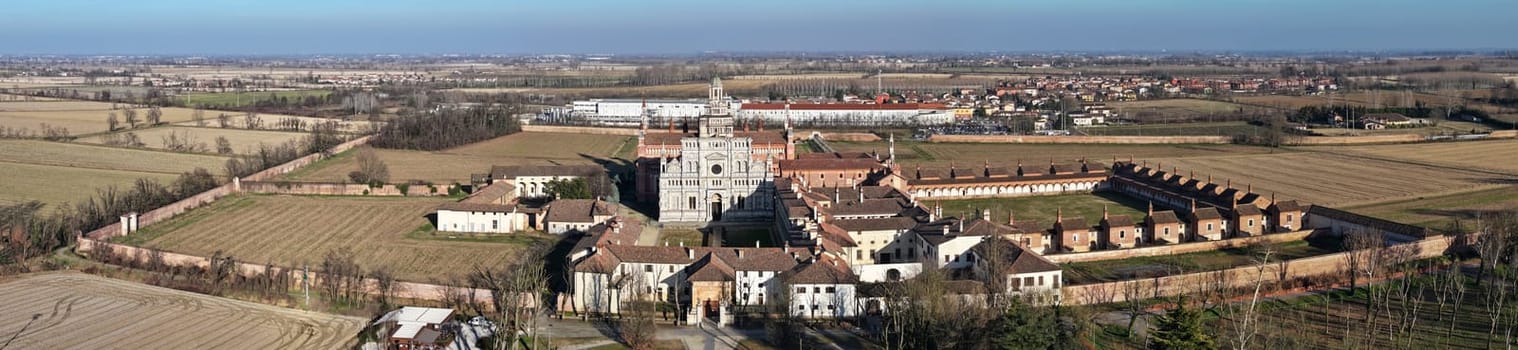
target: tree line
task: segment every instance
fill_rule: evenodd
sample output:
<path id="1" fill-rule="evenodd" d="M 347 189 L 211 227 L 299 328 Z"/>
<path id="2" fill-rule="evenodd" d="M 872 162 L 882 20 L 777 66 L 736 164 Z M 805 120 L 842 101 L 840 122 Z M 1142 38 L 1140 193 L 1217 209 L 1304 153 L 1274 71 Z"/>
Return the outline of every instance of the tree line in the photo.
<path id="1" fill-rule="evenodd" d="M 369 144 L 379 148 L 423 150 L 438 150 L 486 140 L 522 131 L 516 116 L 521 110 L 520 105 L 513 105 L 472 108 L 445 108 L 410 116 L 397 118 L 380 127 L 377 135 Z"/>

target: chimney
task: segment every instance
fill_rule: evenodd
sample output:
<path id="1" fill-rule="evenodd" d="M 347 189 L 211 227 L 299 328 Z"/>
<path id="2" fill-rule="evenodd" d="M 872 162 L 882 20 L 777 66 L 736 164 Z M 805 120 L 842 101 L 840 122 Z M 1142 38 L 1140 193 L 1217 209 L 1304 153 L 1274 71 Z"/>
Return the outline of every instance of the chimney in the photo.
<path id="1" fill-rule="evenodd" d="M 963 214 L 960 219 L 958 221 L 958 232 L 964 233 L 964 222 L 967 220 Z"/>
<path id="2" fill-rule="evenodd" d="M 1226 181 L 1225 188 L 1232 188 L 1231 182 L 1231 178 L 1227 179 L 1224 180 Z"/>
<path id="3" fill-rule="evenodd" d="M 1059 223 L 1063 221 L 1062 218 L 1062 207 L 1057 207 L 1056 218 L 1056 223 Z"/>
<path id="4" fill-rule="evenodd" d="M 938 217 L 942 217 L 942 209 L 939 203 L 935 203 L 933 213 L 933 215 Z"/>
<path id="5" fill-rule="evenodd" d="M 1014 214 L 1012 210 L 1009 210 L 1008 223 L 1009 227 L 1011 225 L 1015 225 L 1015 219 Z"/>
<path id="6" fill-rule="evenodd" d="M 1190 200 L 1190 209 L 1192 214 L 1195 214 L 1197 210 L 1197 206 L 1196 201 L 1194 198 Z"/>
<path id="7" fill-rule="evenodd" d="M 734 249 L 736 257 L 740 259 L 743 258 L 743 251 L 740 249 Z M 757 240 L 756 242 L 756 248 L 757 246 Z"/>
<path id="8" fill-rule="evenodd" d="M 1246 193 L 1252 193 L 1252 183 L 1246 183 Z"/>
<path id="9" fill-rule="evenodd" d="M 949 225 L 945 224 L 946 225 L 942 226 L 942 230 L 944 235 L 948 235 L 950 231 L 950 229 Z"/>
<path id="10" fill-rule="evenodd" d="M 1151 200 L 1148 204 L 1148 216 L 1152 217 L 1153 213 L 1153 204 Z"/>
<path id="11" fill-rule="evenodd" d="M 686 249 L 688 259 L 694 259 L 694 254 L 695 256 L 694 250 L 691 248 L 685 248 L 685 251 Z"/>
<path id="12" fill-rule="evenodd" d="M 856 190 L 858 194 L 858 202 L 862 203 L 865 199 L 862 188 L 860 187 L 856 187 Z"/>
<path id="13" fill-rule="evenodd" d="M 685 247 L 685 245 L 684 241 L 680 241 L 679 244 L 680 247 Z"/>
<path id="14" fill-rule="evenodd" d="M 1107 220 L 1109 219 L 1109 215 L 1108 206 L 1104 204 L 1103 213 L 1103 220 Z"/>
<path id="15" fill-rule="evenodd" d="M 832 204 L 837 205 L 838 205 L 840 200 L 839 195 L 839 189 L 835 185 L 834 190 L 834 194 L 832 199 L 834 203 Z"/>

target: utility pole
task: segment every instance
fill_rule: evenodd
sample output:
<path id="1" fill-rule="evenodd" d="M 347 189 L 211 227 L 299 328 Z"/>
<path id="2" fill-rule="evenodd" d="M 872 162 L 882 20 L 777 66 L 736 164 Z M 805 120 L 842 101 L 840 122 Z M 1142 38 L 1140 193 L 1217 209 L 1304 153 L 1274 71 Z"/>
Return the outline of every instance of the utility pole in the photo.
<path id="1" fill-rule="evenodd" d="M 310 305 L 309 301 L 310 297 L 309 292 L 309 264 L 303 265 L 302 280 L 302 290 L 304 295 L 304 299 L 305 309 L 309 311 L 310 309 Z"/>

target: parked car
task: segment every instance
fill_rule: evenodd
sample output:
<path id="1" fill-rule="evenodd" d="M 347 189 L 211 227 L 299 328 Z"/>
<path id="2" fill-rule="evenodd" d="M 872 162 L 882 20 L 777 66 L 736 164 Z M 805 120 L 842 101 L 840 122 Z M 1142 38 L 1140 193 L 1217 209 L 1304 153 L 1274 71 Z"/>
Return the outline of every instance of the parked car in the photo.
<path id="1" fill-rule="evenodd" d="M 489 327 L 494 327 L 493 322 L 482 316 L 476 316 L 472 318 L 466 323 L 472 326 Z"/>

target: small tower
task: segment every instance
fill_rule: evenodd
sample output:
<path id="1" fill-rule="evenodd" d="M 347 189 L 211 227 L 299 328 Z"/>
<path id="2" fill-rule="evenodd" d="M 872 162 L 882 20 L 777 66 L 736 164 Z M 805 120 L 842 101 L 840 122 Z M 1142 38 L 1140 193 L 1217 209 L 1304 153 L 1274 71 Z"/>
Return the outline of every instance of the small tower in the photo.
<path id="1" fill-rule="evenodd" d="M 895 155 L 894 146 L 894 132 L 888 135 L 888 164 L 894 164 L 896 159 Z"/>

